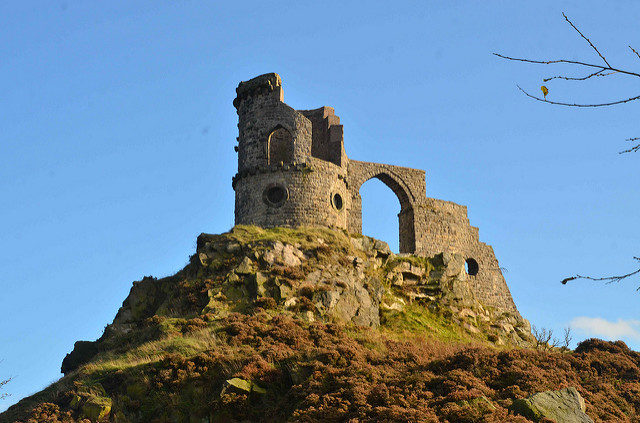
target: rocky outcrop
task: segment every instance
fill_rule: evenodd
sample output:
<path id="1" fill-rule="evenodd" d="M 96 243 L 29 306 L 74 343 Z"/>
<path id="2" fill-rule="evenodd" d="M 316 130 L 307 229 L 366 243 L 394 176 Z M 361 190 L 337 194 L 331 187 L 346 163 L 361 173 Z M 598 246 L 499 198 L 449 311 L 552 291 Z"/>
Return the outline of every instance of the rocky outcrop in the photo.
<path id="1" fill-rule="evenodd" d="M 381 325 L 381 318 L 408 311 L 441 315 L 452 325 L 473 337 L 500 345 L 529 345 L 531 341 L 529 324 L 518 313 L 487 307 L 477 299 L 465 269 L 464 256 L 446 252 L 429 258 L 403 254 L 393 254 L 385 242 L 364 236 L 349 236 L 342 232 L 325 229 L 264 229 L 238 226 L 228 233 L 219 235 L 201 234 L 197 241 L 197 249 L 188 266 L 176 275 L 161 279 L 148 276 L 134 283 L 113 322 L 97 342 L 79 341 L 63 363 L 62 373 L 69 373 L 108 347 L 110 338 L 131 334 L 153 316 L 178 317 L 187 315 L 220 318 L 235 312 L 245 312 L 258 307 L 294 314 L 307 321 L 340 322 L 375 328 Z M 130 342 L 142 342 L 138 336 Z"/>
<path id="2" fill-rule="evenodd" d="M 61 367 L 61 373 L 66 374 L 75 369 L 92 358 L 99 352 L 95 342 L 89 341 L 76 341 L 72 352 L 68 353 L 63 360 Z"/>
<path id="3" fill-rule="evenodd" d="M 445 252 L 430 258 L 426 258 L 407 255 L 391 255 L 385 264 L 387 287 L 386 295 L 382 305 L 383 310 L 402 311 L 407 304 L 416 303 L 449 319 L 452 323 L 472 334 L 485 336 L 490 341 L 498 345 L 510 345 L 527 346 L 532 343 L 530 323 L 521 317 L 518 312 L 492 308 L 482 303 L 476 296 L 469 281 L 469 276 L 466 271 L 464 257 L 453 253 Z"/>
<path id="4" fill-rule="evenodd" d="M 384 291 L 383 282 L 378 273 L 384 257 L 388 257 L 390 253 L 388 245 L 384 242 L 363 238 L 351 245 L 345 243 L 342 248 L 334 249 L 336 243 L 317 237 L 303 246 L 300 242 L 290 243 L 277 240 L 270 240 L 238 250 L 234 242 L 228 243 L 224 237 L 202 234 L 198 240 L 198 259 L 203 266 L 208 267 L 222 259 L 232 250 L 239 256 L 239 264 L 224 275 L 223 282 L 208 290 L 208 301 L 204 312 L 224 313 L 229 307 L 229 300 L 233 301 L 236 305 L 256 301 L 261 304 L 269 304 L 269 300 L 286 310 L 300 314 L 309 321 L 317 319 L 352 323 L 361 326 L 377 327 L 380 323 L 379 307 Z"/>
<path id="5" fill-rule="evenodd" d="M 585 413 L 586 409 L 585 402 L 583 398 L 575 388 L 571 387 L 556 391 L 547 391 L 532 395 L 528 398 L 515 400 L 512 407 L 513 411 L 526 417 L 536 422 L 547 419 L 560 423 L 593 423 L 593 420 Z"/>
<path id="6" fill-rule="evenodd" d="M 288 230 L 278 234 L 252 227 L 236 227 L 231 233 L 219 235 L 202 234 L 198 237 L 197 250 L 191 263 L 201 274 L 207 276 L 204 296 L 193 300 L 196 313 L 223 316 L 258 305 L 264 308 L 276 307 L 297 314 L 309 321 L 317 320 L 349 323 L 367 327 L 379 327 L 381 312 L 388 311 L 402 312 L 407 305 L 422 307 L 427 311 L 441 314 L 472 335 L 484 334 L 487 339 L 497 344 L 527 345 L 531 340 L 529 323 L 517 313 L 486 307 L 476 298 L 466 272 L 464 256 L 447 252 L 428 258 L 404 254 L 393 254 L 386 243 L 366 236 L 348 236 L 341 232 L 328 230 Z M 119 332 L 127 332 L 138 322 L 155 314 L 168 315 L 177 307 L 184 309 L 173 285 L 175 281 L 171 278 L 160 280 L 146 276 L 142 281 L 136 282 L 109 329 Z"/>

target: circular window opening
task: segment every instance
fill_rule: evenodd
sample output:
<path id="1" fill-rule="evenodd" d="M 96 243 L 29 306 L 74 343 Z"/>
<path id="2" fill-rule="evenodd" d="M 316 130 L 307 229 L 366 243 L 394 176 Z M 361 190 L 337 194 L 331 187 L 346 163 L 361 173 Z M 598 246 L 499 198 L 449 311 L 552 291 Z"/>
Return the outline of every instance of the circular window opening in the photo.
<path id="1" fill-rule="evenodd" d="M 332 200 L 334 206 L 337 210 L 341 210 L 343 207 L 343 200 L 340 194 L 337 193 L 333 195 Z"/>
<path id="2" fill-rule="evenodd" d="M 269 185 L 265 190 L 263 194 L 263 199 L 268 205 L 273 206 L 279 206 L 283 204 L 287 200 L 288 196 L 287 190 L 283 186 L 279 185 Z"/>
<path id="3" fill-rule="evenodd" d="M 468 275 L 474 276 L 477 275 L 479 270 L 479 266 L 476 260 L 472 258 L 468 258 L 465 263 L 465 269 Z"/>

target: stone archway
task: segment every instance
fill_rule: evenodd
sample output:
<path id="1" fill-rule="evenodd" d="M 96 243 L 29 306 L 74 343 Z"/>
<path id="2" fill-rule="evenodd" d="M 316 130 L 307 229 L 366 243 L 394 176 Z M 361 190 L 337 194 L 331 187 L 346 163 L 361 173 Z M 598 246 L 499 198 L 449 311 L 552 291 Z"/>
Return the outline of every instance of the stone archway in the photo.
<path id="1" fill-rule="evenodd" d="M 413 179 L 415 175 L 404 175 L 400 172 L 404 169 L 414 171 L 410 169 L 372 163 L 349 161 L 349 189 L 352 197 L 349 221 L 349 231 L 362 234 L 362 200 L 359 192 L 362 185 L 369 180 L 376 178 L 382 182 L 393 191 L 399 201 L 401 209 L 398 215 L 399 223 L 399 247 L 400 253 L 414 253 L 416 249 L 416 234 L 415 209 L 416 197 L 406 179 Z"/>

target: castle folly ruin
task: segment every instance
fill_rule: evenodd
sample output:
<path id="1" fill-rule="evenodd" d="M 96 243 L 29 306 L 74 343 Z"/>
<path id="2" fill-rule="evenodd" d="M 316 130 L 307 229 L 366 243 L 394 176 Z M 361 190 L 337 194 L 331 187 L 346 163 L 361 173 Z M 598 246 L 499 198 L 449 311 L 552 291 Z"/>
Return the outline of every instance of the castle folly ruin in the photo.
<path id="1" fill-rule="evenodd" d="M 284 103 L 281 77 L 274 73 L 269 73 L 239 84 L 234 105 L 239 116 L 238 159 L 238 172 L 233 179 L 235 194 L 235 223 L 265 227 L 288 226 L 322 226 L 345 230 L 351 233 L 362 233 L 362 216 L 360 190 L 362 184 L 372 178 L 378 178 L 394 192 L 400 202 L 399 225 L 399 252 L 430 256 L 443 252 L 457 252 L 466 258 L 470 284 L 477 297 L 486 305 L 505 310 L 516 311 L 515 307 L 492 247 L 479 241 L 478 228 L 471 226 L 468 219 L 466 207 L 450 202 L 426 197 L 425 171 L 392 165 L 357 161 L 348 158 L 345 152 L 342 126 L 332 107 L 323 107 L 312 110 L 296 110 Z"/>

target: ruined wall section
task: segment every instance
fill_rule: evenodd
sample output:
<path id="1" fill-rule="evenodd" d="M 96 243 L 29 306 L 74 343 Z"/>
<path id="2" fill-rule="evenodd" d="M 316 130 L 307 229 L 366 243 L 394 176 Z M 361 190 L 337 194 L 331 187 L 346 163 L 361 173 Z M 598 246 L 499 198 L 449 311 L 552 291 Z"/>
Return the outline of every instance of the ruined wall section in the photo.
<path id="1" fill-rule="evenodd" d="M 314 110 L 298 110 L 312 122 L 312 141 L 311 156 L 331 162 L 339 166 L 345 166 L 348 161 L 344 147 L 343 132 L 343 125 L 340 124 L 340 118 L 335 113 L 333 108 L 325 106 Z"/>
<path id="2" fill-rule="evenodd" d="M 423 235 L 424 248 L 422 254 L 428 256 L 432 256 L 441 252 L 449 251 L 463 255 L 467 261 L 468 266 L 473 272 L 474 262 L 477 263 L 477 271 L 475 275 L 469 274 L 468 281 L 478 299 L 488 306 L 510 311 L 517 312 L 516 308 L 494 252 L 490 245 L 480 242 L 478 228 L 471 226 L 467 213 L 467 207 L 452 202 L 430 198 L 426 198 L 424 210 L 424 216 L 420 231 Z"/>
<path id="3" fill-rule="evenodd" d="M 444 252 L 451 252 L 463 255 L 468 262 L 469 272 L 467 281 L 478 299 L 488 306 L 503 310 L 517 312 L 516 308 L 491 246 L 480 242 L 478 228 L 471 226 L 467 214 L 467 208 L 455 203 L 426 197 L 426 187 L 425 172 L 421 170 L 383 164 L 349 160 L 348 185 L 351 196 L 351 206 L 349 213 L 348 230 L 353 233 L 362 233 L 362 202 L 359 190 L 363 183 L 373 178 L 377 178 L 387 185 L 396 195 L 400 203 L 401 209 L 398 215 L 399 225 L 400 252 L 426 256 L 432 256 Z"/>

